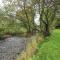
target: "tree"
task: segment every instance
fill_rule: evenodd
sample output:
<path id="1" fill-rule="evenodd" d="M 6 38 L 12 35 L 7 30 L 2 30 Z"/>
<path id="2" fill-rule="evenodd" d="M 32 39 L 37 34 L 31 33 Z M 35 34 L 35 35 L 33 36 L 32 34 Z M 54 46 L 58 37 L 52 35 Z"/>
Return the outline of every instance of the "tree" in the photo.
<path id="1" fill-rule="evenodd" d="M 17 17 L 22 18 L 19 20 L 21 20 L 27 29 L 28 34 L 29 33 L 33 33 L 32 32 L 34 28 L 34 19 L 35 13 L 33 8 L 34 7 L 30 5 L 32 4 L 28 5 L 27 0 L 24 0 L 23 3 L 24 3 L 23 6 L 19 5 L 22 9 L 23 10 L 19 10 L 17 13 Z"/>
<path id="2" fill-rule="evenodd" d="M 55 16 L 56 12 L 56 1 L 54 0 L 36 0 L 38 1 L 33 0 L 36 2 L 35 5 L 37 4 L 38 6 L 39 11 L 38 9 L 38 11 L 40 15 L 40 30 L 43 34 L 45 36 L 49 36 L 50 34 L 50 28 L 51 28 L 54 21 Z"/>
<path id="3" fill-rule="evenodd" d="M 18 20 L 19 18 L 21 22 L 22 21 L 24 25 L 27 29 L 27 32 L 32 32 L 32 31 L 34 28 L 34 16 L 35 16 L 33 8 L 31 6 L 27 6 L 29 7 L 26 7 L 26 9 L 21 11 L 17 11 L 17 12 L 16 16 Z"/>
<path id="4" fill-rule="evenodd" d="M 19 19 L 22 23 L 23 21 L 23 23 L 27 30 L 27 32 L 30 32 L 28 33 L 33 32 L 31 31 L 38 27 L 40 28 L 38 29 L 40 33 L 41 33 L 42 31 L 43 35 L 48 36 L 50 35 L 50 30 L 53 24 L 54 20 L 55 21 L 54 17 L 55 19 L 56 9 L 56 0 L 5 0 L 9 2 L 9 4 L 7 4 L 8 6 L 7 10 L 5 11 L 12 12 L 10 11 L 15 11 L 16 13 L 16 14 L 15 18 Z M 39 19 L 40 23 L 40 25 L 35 27 L 35 23 L 34 20 L 35 14 L 37 14 L 38 13 L 40 17 L 40 21 Z M 11 9 L 8 8 L 11 7 Z M 7 6 L 5 7 L 6 9 Z M 14 10 L 13 8 L 14 6 Z M 16 8 L 16 9 L 15 10 L 15 8 Z M 39 29 L 40 29 L 41 30 L 39 30 Z"/>

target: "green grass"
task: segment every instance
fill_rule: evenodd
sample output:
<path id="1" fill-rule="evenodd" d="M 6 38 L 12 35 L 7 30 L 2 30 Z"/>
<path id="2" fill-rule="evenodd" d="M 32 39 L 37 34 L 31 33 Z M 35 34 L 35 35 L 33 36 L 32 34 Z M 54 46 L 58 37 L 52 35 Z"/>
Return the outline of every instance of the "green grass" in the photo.
<path id="1" fill-rule="evenodd" d="M 56 29 L 57 30 L 54 30 L 51 36 L 47 38 L 49 40 L 45 42 L 41 45 L 42 44 L 39 44 L 38 49 L 38 53 L 35 55 L 30 59 L 28 60 L 60 60 L 60 30 Z"/>

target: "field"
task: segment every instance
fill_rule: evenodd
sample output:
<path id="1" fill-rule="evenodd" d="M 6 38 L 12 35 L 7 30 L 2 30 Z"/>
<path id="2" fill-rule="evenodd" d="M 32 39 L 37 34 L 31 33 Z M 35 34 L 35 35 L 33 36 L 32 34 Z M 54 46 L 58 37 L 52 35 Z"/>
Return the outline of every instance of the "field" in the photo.
<path id="1" fill-rule="evenodd" d="M 59 29 L 55 29 L 57 30 L 54 30 L 51 36 L 45 39 L 45 42 L 41 45 L 40 43 L 38 46 L 38 53 L 35 54 L 37 55 L 35 55 L 31 58 L 28 60 L 60 60 L 60 30 Z"/>

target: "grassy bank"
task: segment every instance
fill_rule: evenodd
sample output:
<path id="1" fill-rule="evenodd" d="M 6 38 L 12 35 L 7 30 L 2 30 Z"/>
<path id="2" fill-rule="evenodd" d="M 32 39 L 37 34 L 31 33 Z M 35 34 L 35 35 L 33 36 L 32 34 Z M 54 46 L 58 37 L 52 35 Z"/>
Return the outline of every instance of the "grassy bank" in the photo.
<path id="1" fill-rule="evenodd" d="M 57 30 L 54 30 L 51 36 L 44 40 L 47 41 L 41 45 L 39 43 L 38 48 L 38 53 L 28 60 L 60 60 L 60 30 L 56 29 Z"/>
<path id="2" fill-rule="evenodd" d="M 32 58 L 33 54 L 35 54 L 37 51 L 37 46 L 38 44 L 43 42 L 43 40 L 40 36 L 36 35 L 37 36 L 33 36 L 27 40 L 29 40 L 29 41 L 26 46 L 25 52 L 24 50 L 21 54 L 18 55 L 16 60 L 28 60 L 31 56 Z"/>

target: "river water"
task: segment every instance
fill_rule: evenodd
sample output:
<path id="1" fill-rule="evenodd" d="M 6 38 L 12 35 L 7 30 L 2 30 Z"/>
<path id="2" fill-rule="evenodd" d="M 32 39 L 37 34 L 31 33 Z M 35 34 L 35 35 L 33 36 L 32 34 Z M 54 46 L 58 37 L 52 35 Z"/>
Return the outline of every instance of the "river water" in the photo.
<path id="1" fill-rule="evenodd" d="M 23 51 L 24 49 L 25 51 L 26 43 L 26 38 L 15 37 L 12 37 L 8 38 L 4 39 L 6 40 L 1 40 L 0 43 L 0 60 L 15 60 L 17 55 Z"/>

